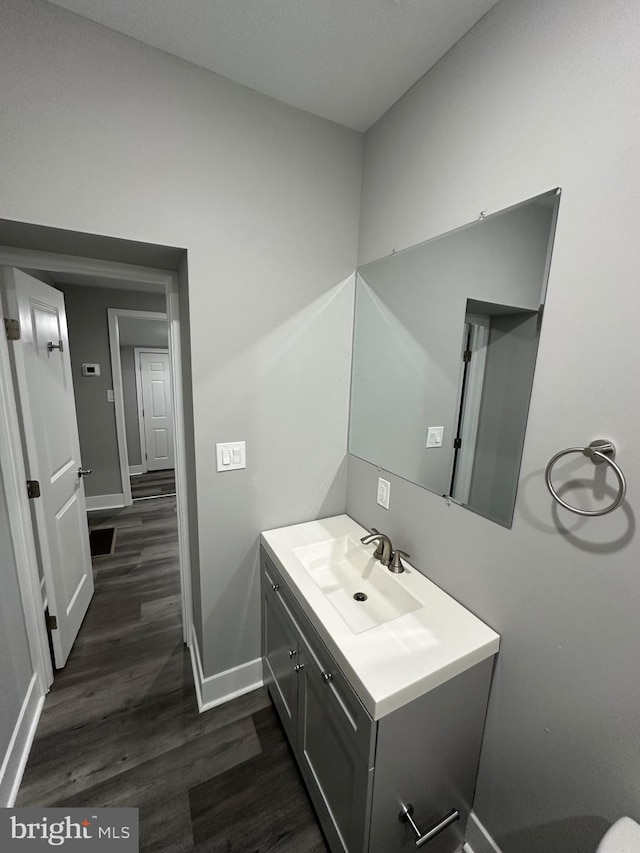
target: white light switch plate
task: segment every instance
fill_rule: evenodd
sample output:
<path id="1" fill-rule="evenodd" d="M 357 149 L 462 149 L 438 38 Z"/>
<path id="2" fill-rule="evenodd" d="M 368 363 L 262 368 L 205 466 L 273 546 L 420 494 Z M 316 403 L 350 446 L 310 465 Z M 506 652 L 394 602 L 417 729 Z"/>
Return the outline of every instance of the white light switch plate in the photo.
<path id="1" fill-rule="evenodd" d="M 385 509 L 389 509 L 390 487 L 390 482 L 382 478 L 378 478 L 377 495 L 377 503 Z"/>
<path id="2" fill-rule="evenodd" d="M 246 468 L 246 458 L 245 441 L 240 442 L 216 443 L 217 472 Z"/>
<path id="3" fill-rule="evenodd" d="M 444 428 L 442 425 L 437 427 L 428 427 L 426 443 L 426 447 L 438 447 L 442 446 L 443 440 L 443 434 Z"/>

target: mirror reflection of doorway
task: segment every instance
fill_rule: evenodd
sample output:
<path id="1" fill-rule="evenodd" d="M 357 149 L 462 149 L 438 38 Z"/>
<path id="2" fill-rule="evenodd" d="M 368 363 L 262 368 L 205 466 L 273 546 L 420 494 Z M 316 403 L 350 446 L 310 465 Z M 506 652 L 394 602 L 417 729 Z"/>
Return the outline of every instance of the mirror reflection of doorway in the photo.
<path id="1" fill-rule="evenodd" d="M 500 523 L 514 503 L 519 471 L 519 461 L 524 435 L 538 342 L 541 313 L 507 305 L 468 300 L 463 339 L 459 406 L 450 494 L 455 501 Z"/>
<path id="2" fill-rule="evenodd" d="M 468 504 L 471 485 L 485 372 L 487 347 L 489 339 L 490 316 L 466 313 L 463 338 L 461 395 L 456 437 L 454 441 L 454 454 L 450 495 L 457 501 L 463 504 Z"/>

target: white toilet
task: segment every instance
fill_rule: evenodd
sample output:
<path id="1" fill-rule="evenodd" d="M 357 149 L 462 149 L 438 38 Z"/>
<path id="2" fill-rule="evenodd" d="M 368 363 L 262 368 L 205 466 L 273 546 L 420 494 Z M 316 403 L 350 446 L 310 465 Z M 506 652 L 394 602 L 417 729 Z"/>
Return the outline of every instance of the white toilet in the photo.
<path id="1" fill-rule="evenodd" d="M 640 825 L 632 819 L 628 817 L 622 817 L 613 824 L 606 833 L 599 845 L 596 853 L 640 853 Z"/>

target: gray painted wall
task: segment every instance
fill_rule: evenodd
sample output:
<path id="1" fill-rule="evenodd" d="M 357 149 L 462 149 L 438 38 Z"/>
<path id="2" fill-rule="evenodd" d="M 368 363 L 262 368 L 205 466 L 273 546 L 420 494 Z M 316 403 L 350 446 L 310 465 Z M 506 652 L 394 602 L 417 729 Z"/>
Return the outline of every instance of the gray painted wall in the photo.
<path id="1" fill-rule="evenodd" d="M 64 293 L 69 335 L 70 349 L 82 461 L 84 467 L 92 468 L 93 474 L 85 480 L 85 490 L 88 497 L 122 493 L 116 431 L 114 404 L 107 401 L 107 390 L 113 388 L 110 361 L 107 308 L 115 308 L 162 312 L 166 310 L 165 295 L 107 288 L 89 287 L 77 285 L 59 284 L 55 286 Z M 81 365 L 88 362 L 101 364 L 101 376 L 82 377 Z"/>
<path id="2" fill-rule="evenodd" d="M 188 251 L 190 336 L 195 449 L 188 477 L 200 537 L 192 557 L 198 566 L 195 619 L 206 676 L 255 660 L 260 648 L 257 546 L 259 530 L 345 510 L 345 465 L 352 308 L 361 182 L 362 136 L 275 101 L 39 0 L 3 0 L 0 34 L 0 108 L 5 136 L 0 151 L 0 217 L 182 248 Z M 215 474 L 216 441 L 246 440 L 247 470 Z M 105 464 L 100 490 L 115 489 Z M 83 447 L 83 464 L 93 464 Z"/>
<path id="3" fill-rule="evenodd" d="M 637 439 L 640 405 L 632 370 L 637 323 L 640 214 L 640 113 L 638 109 L 640 10 L 636 1 L 508 0 L 499 4 L 367 134 L 361 224 L 360 259 L 363 263 L 476 218 L 481 210 L 494 211 L 559 185 L 562 196 L 514 523 L 510 531 L 392 476 L 391 509 L 386 512 L 375 505 L 376 468 L 350 458 L 348 510 L 359 522 L 387 531 L 425 573 L 502 634 L 502 644 L 493 685 L 475 801 L 477 815 L 505 853 L 592 853 L 607 823 L 626 813 L 640 821 L 640 667 L 640 582 L 636 520 L 640 459 Z M 625 507 L 599 519 L 584 520 L 555 507 L 544 485 L 544 467 L 556 450 L 609 436 L 619 448 L 618 460 L 630 482 Z M 576 458 L 556 469 L 559 485 L 574 473 L 593 482 L 593 468 Z"/>
<path id="4" fill-rule="evenodd" d="M 24 619 L 22 613 L 22 603 L 16 570 L 15 559 L 10 532 L 3 478 L 0 470 L 0 577 L 2 588 L 0 599 L 0 673 L 0 766 L 3 761 L 11 740 L 33 672 Z"/>

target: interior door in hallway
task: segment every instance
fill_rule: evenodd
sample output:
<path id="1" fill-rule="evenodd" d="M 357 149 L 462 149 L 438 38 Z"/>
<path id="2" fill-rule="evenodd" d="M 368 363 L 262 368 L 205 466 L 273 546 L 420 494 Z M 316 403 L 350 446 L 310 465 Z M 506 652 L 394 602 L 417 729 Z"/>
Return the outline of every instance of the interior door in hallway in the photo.
<path id="1" fill-rule="evenodd" d="M 153 351 L 137 349 L 141 390 L 142 412 L 143 452 L 146 452 L 146 468 L 150 471 L 175 468 L 172 400 L 170 363 L 168 351 L 160 350 Z"/>
<path id="2" fill-rule="evenodd" d="M 62 293 L 17 269 L 4 267 L 2 275 L 8 317 L 19 319 L 21 337 L 10 344 L 16 379 L 18 409 L 20 414 L 28 479 L 39 482 L 41 495 L 31 502 L 36 546 L 45 583 L 45 592 L 50 616 L 55 619 L 55 627 L 50 625 L 55 664 L 58 669 L 65 664 L 93 594 L 94 586 L 89 545 L 87 518 L 64 301 Z"/>

